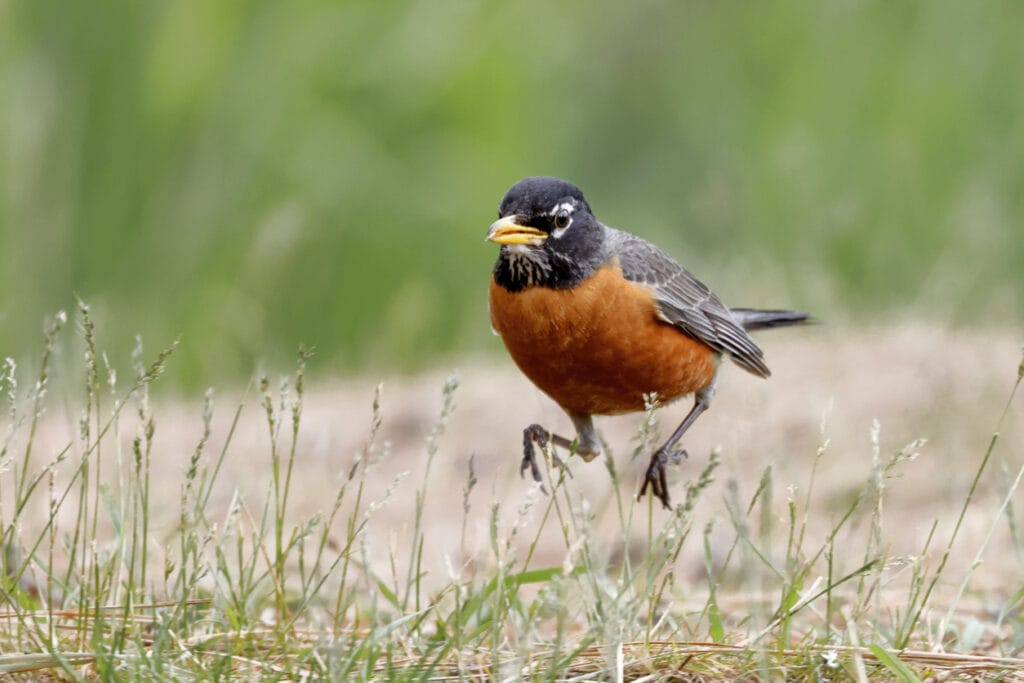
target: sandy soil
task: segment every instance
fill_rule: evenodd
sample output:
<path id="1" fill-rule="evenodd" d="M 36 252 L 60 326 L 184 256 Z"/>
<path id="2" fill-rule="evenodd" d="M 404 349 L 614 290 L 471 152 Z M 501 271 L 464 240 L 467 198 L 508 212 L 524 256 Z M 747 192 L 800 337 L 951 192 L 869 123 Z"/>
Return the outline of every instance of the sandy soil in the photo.
<path id="1" fill-rule="evenodd" d="M 927 326 L 852 332 L 818 326 L 760 334 L 774 376 L 763 382 L 730 365 L 723 371 L 714 407 L 698 421 L 685 440 L 691 458 L 671 471 L 673 495 L 679 501 L 686 481 L 700 472 L 712 448 L 720 448 L 723 465 L 695 515 L 696 530 L 712 523 L 715 553 L 721 555 L 735 537 L 724 501 L 734 495 L 745 508 L 766 467 L 772 467 L 777 554 L 783 550 L 787 496 L 793 495 L 802 507 L 818 447 L 827 442 L 811 495 L 807 547 L 813 550 L 824 544 L 825 532 L 863 488 L 873 466 L 872 423 L 880 423 L 880 451 L 884 459 L 915 438 L 929 439 L 916 460 L 898 465 L 884 495 L 884 535 L 892 556 L 917 556 L 934 521 L 939 524 L 928 562 L 939 557 L 1016 378 L 1024 335 L 1019 331 L 953 331 Z M 461 363 L 455 408 L 426 484 L 427 585 L 448 582 L 447 560 L 461 567 L 460 534 L 469 457 L 473 456 L 478 483 L 469 496 L 466 555 L 487 561 L 491 505 L 498 503 L 502 538 L 508 537 L 523 504 L 535 501 L 512 545 L 522 554 L 535 531 L 544 501 L 518 473 L 523 426 L 536 421 L 566 434 L 569 420 L 504 359 Z M 378 441 L 387 451 L 368 473 L 370 499 L 379 499 L 394 485 L 388 501 L 371 519 L 366 538 L 370 561 L 386 576 L 389 548 L 407 558 L 417 490 L 423 486 L 427 438 L 441 409 L 445 369 L 418 376 L 384 378 L 382 398 L 383 423 Z M 291 517 L 296 522 L 330 506 L 341 483 L 369 436 L 375 379 L 318 377 L 315 362 L 307 374 L 307 390 L 294 478 Z M 1024 397 L 1019 395 L 1004 424 L 1000 441 L 953 555 L 951 580 L 958 580 L 992 526 L 995 533 L 971 586 L 983 591 L 1018 586 L 1024 578 L 1024 561 L 997 509 L 1009 482 L 1024 463 Z M 220 451 L 236 405 L 246 404 L 207 513 L 214 519 L 222 518 L 236 490 L 254 511 L 262 504 L 270 479 L 267 427 L 257 394 L 218 394 L 208 458 Z M 202 431 L 202 401 L 155 402 L 153 542 L 157 549 L 173 536 L 185 468 Z M 569 489 L 574 502 L 586 500 L 596 514 L 601 546 L 613 559 L 624 551 L 608 471 L 601 461 L 574 461 Z M 641 415 L 599 419 L 598 426 L 620 470 L 622 498 L 629 502 L 639 485 L 647 457 L 629 461 Z M 77 430 L 74 413 L 51 410 L 42 428 L 34 462 L 45 463 Z M 547 519 L 533 566 L 561 565 L 567 551 L 556 519 Z M 689 543 L 678 568 L 681 577 L 700 578 L 703 565 L 699 532 Z M 847 539 L 851 567 L 862 558 L 869 530 L 862 520 Z M 659 430 L 665 436 L 690 406 L 688 399 L 659 411 Z M 46 495 L 39 495 L 26 519 L 24 535 L 45 512 Z M 632 550 L 643 548 L 648 506 L 642 505 Z M 119 426 L 124 444 L 135 434 L 136 420 L 130 412 Z M 103 452 L 105 472 L 114 473 L 117 454 L 111 444 Z M 74 505 L 66 505 L 61 525 L 70 526 Z M 653 525 L 660 525 L 668 513 L 654 507 Z M 1024 506 L 1024 492 L 1013 496 L 1017 511 Z"/>

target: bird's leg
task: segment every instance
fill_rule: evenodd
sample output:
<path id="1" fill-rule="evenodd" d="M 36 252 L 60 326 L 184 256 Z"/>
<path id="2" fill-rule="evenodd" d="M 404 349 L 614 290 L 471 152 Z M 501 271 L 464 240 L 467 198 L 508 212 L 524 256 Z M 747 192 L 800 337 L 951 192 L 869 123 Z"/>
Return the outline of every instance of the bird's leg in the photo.
<path id="1" fill-rule="evenodd" d="M 687 455 L 685 449 L 673 450 L 674 446 L 688 429 L 696 420 L 709 407 L 715 391 L 715 378 L 711 384 L 695 393 L 695 401 L 693 407 L 669 438 L 652 456 L 646 472 L 644 482 L 637 496 L 638 500 L 644 496 L 650 485 L 651 494 L 659 499 L 665 509 L 671 510 L 670 497 L 668 490 L 666 471 L 666 464 L 670 461 L 676 464 Z"/>
<path id="2" fill-rule="evenodd" d="M 586 462 L 590 462 L 601 453 L 601 444 L 593 425 L 592 418 L 590 415 L 582 415 L 570 413 L 570 417 L 577 432 L 576 453 Z"/>

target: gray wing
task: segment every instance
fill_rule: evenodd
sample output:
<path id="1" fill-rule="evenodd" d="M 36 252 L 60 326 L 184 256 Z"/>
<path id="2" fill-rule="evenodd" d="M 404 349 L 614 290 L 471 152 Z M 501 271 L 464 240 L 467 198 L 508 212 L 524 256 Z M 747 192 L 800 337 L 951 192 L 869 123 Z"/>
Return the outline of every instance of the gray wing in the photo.
<path id="1" fill-rule="evenodd" d="M 625 279 L 649 286 L 655 294 L 661 318 L 720 353 L 727 355 L 742 368 L 760 377 L 768 377 L 770 373 L 761 350 L 717 296 L 661 249 L 641 238 L 607 227 L 608 248 L 618 257 Z"/>

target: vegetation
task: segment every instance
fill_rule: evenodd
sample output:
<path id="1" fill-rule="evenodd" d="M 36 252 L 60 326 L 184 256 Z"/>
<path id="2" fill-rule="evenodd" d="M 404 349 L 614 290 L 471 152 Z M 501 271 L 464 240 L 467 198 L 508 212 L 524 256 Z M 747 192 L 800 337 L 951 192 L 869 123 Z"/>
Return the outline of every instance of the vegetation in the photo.
<path id="1" fill-rule="evenodd" d="M 922 680 L 931 676 L 1021 676 L 1024 589 L 1004 583 L 985 593 L 1001 607 L 981 613 L 963 603 L 995 527 L 1018 528 L 1013 506 L 1023 469 L 995 497 L 978 495 L 1014 395 L 1009 396 L 987 449 L 978 455 L 976 473 L 947 538 L 936 534 L 938 519 L 914 558 L 890 555 L 885 508 L 899 469 L 912 466 L 920 441 L 890 454 L 881 451 L 876 428 L 870 478 L 819 535 L 808 521 L 817 468 L 830 446 L 823 440 L 802 494 L 779 497 L 769 468 L 750 500 L 724 497 L 732 543 L 717 557 L 695 505 L 709 492 L 720 462 L 715 452 L 667 515 L 649 498 L 637 503 L 619 482 L 614 459 L 605 461 L 613 492 L 608 500 L 593 500 L 555 470 L 547 497 L 536 486 L 518 502 L 494 500 L 481 509 L 472 459 L 462 491 L 461 552 L 449 560 L 447 578 L 429 577 L 420 562 L 444 526 L 423 516 L 426 498 L 455 494 L 427 486 L 430 470 L 444 454 L 445 433 L 459 383 L 454 375 L 443 386 L 441 411 L 425 442 L 425 454 L 409 468 L 421 478 L 407 530 L 385 538 L 367 535 L 367 524 L 391 502 L 397 479 L 377 498 L 369 493 L 390 447 L 376 438 L 383 418 L 377 395 L 363 450 L 341 473 L 335 499 L 321 501 L 317 515 L 295 518 L 296 467 L 303 416 L 308 351 L 300 351 L 296 372 L 275 386 L 265 379 L 258 388 L 266 432 L 264 453 L 234 451 L 240 409 L 234 413 L 221 448 L 212 447 L 213 402 L 208 394 L 197 442 L 177 482 L 152 479 L 152 447 L 162 419 L 152 409 L 148 394 L 175 352 L 173 346 L 144 362 L 141 347 L 133 354 L 134 378 L 125 387 L 100 351 L 87 307 L 80 305 L 79 324 L 85 361 L 76 438 L 42 453 L 39 421 L 53 402 L 51 370 L 67 318 L 62 313 L 48 325 L 37 381 L 27 384 L 13 359 L 5 362 L 0 382 L 7 407 L 0 463 L 0 529 L 4 550 L 0 575 L 0 671 L 34 680 L 45 674 L 68 680 L 234 680 L 238 678 L 364 680 L 517 679 L 558 680 L 706 680 L 780 677 L 813 680 Z M 227 510 L 215 511 L 209 500 L 227 459 L 243 458 L 269 473 L 263 495 L 248 499 L 236 487 Z M 958 585 L 945 572 L 966 512 L 987 505 L 988 533 L 971 540 L 977 556 Z M 639 551 L 615 555 L 596 523 L 596 510 L 614 509 L 614 534 L 630 549 L 634 540 L 649 539 Z M 554 525 L 563 539 L 562 561 L 544 565 L 533 556 L 541 531 Z M 156 529 L 154 493 L 179 491 L 173 529 Z M 490 516 L 489 547 L 473 548 L 465 541 L 468 520 Z M 704 554 L 706 574 L 695 583 L 677 572 L 680 554 Z M 648 454 L 656 439 L 653 407 L 638 429 L 634 458 Z M 1024 546 L 1003 549 L 1017 577 Z M 517 505 L 511 526 L 500 522 L 503 506 Z M 1024 379 L 1023 361 L 1012 390 Z"/>
<path id="2" fill-rule="evenodd" d="M 525 482 L 502 496 L 492 456 L 452 440 L 459 376 L 444 381 L 432 425 L 366 391 L 372 410 L 359 451 L 311 455 L 303 445 L 358 422 L 348 403 L 313 421 L 307 383 L 334 383 L 341 370 L 382 377 L 497 348 L 486 322 L 485 288 L 495 251 L 481 239 L 506 188 L 525 174 L 557 174 L 583 186 L 599 218 L 657 241 L 735 305 L 801 307 L 823 320 L 828 350 L 880 319 L 1010 327 L 1024 322 L 1020 267 L 1024 260 L 1024 138 L 1021 133 L 1024 4 L 998 0 L 897 6 L 877 0 L 811 6 L 792 0 L 767 4 L 345 0 L 325 3 L 12 0 L 0 3 L 0 441 L 0 675 L 11 680 L 480 680 L 1024 679 L 1024 539 L 1020 525 L 1019 367 L 992 410 L 991 387 L 952 385 L 943 369 L 991 367 L 992 348 L 961 341 L 928 356 L 892 354 L 883 372 L 909 367 L 929 380 L 917 404 L 943 404 L 928 415 L 942 444 L 940 459 L 921 464 L 919 439 L 892 449 L 874 427 L 868 455 L 836 450 L 823 426 L 817 450 L 787 452 L 765 438 L 751 488 L 722 477 L 736 453 L 695 448 L 672 513 L 632 496 L 628 455 L 548 473 L 547 494 Z M 869 388 L 837 400 L 884 399 L 912 388 L 871 378 L 863 356 L 836 354 L 814 368 L 854 365 Z M 901 477 L 924 469 L 931 493 L 911 521 L 890 511 L 918 495 Z M 638 421 L 632 459 L 642 463 L 658 439 L 654 407 Z M 275 381 L 300 339 L 318 348 L 317 373 L 306 374 L 310 351 L 301 348 L 294 373 Z M 835 463 L 871 463 L 841 487 L 822 487 Z M 238 403 L 195 393 L 213 383 L 233 389 L 257 375 Z M 393 419 L 419 448 L 393 452 L 384 419 Z M 979 421 L 994 431 L 987 447 L 969 448 Z M 40 352 L 36 321 L 75 304 L 48 323 Z M 140 341 L 181 339 L 152 354 Z M 457 508 L 456 516 L 431 512 L 441 499 Z M 605 488 L 584 486 L 597 469 Z"/>

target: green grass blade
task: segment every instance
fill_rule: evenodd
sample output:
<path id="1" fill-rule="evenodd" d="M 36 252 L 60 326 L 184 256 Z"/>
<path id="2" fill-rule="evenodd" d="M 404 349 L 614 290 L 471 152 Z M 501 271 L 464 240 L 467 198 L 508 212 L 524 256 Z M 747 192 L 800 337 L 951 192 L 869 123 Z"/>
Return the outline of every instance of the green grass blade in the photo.
<path id="1" fill-rule="evenodd" d="M 869 645 L 868 648 L 875 656 L 892 674 L 905 683 L 920 683 L 921 679 L 895 654 L 889 652 L 877 645 Z"/>

